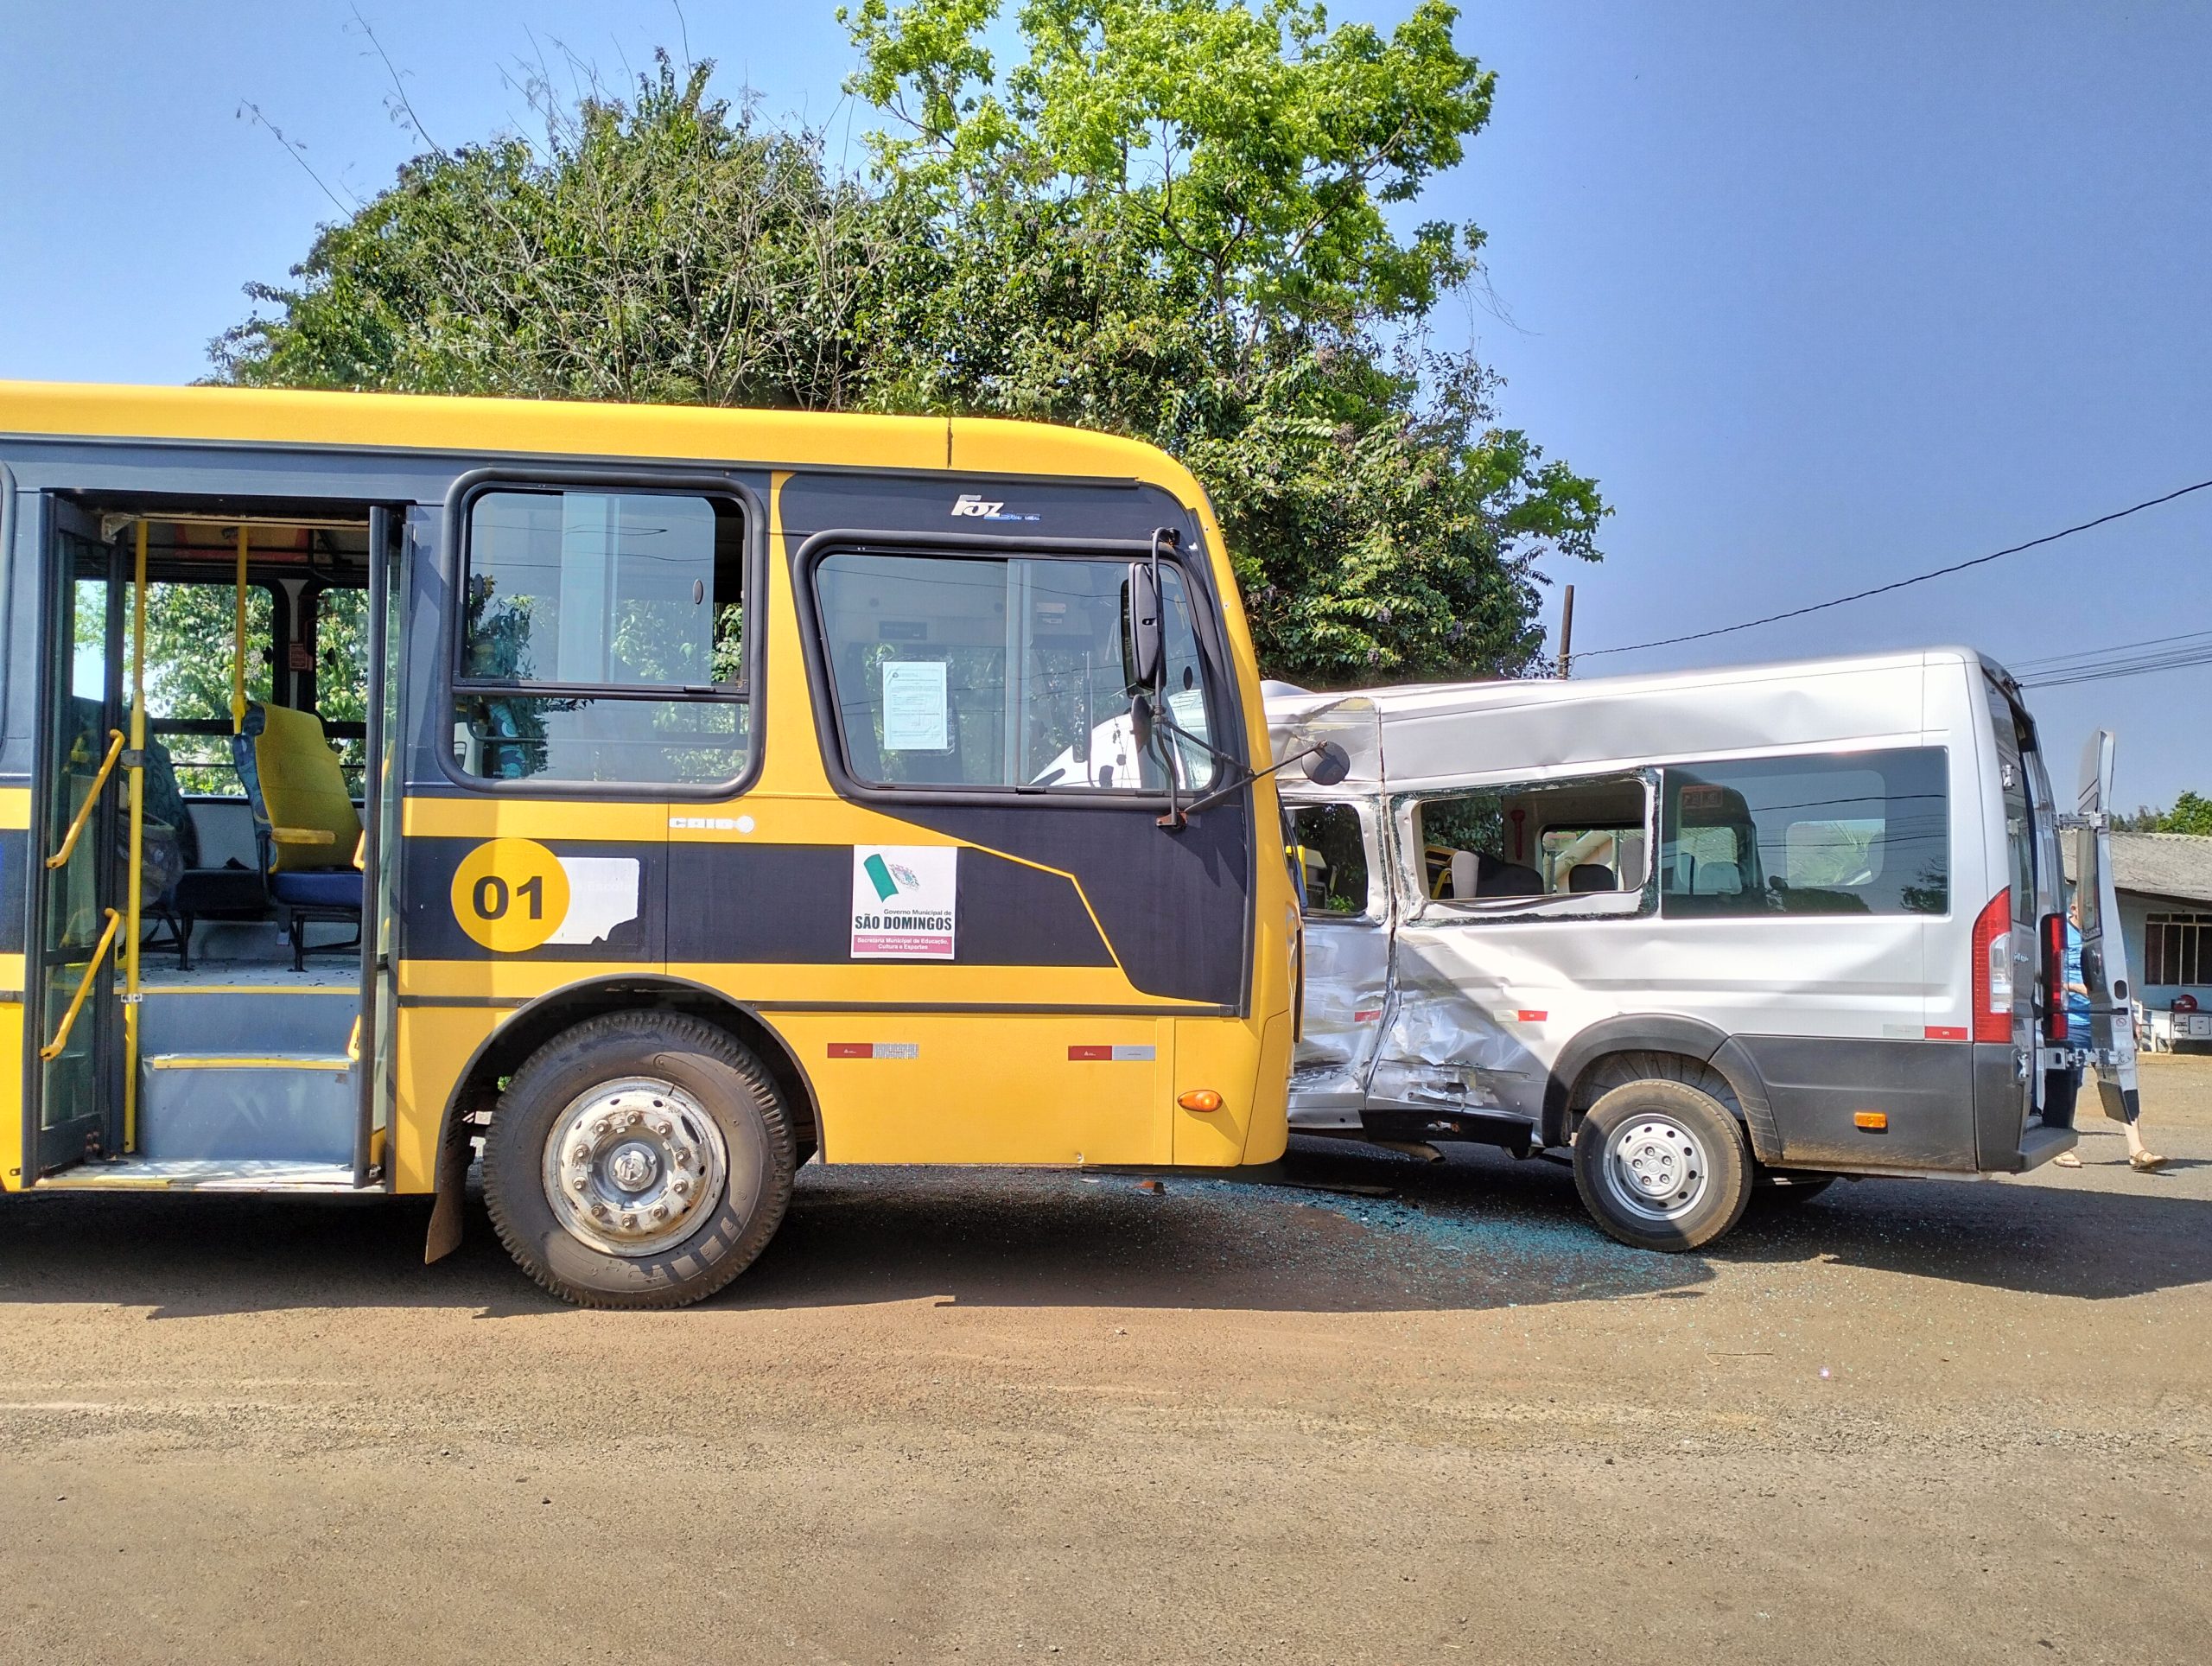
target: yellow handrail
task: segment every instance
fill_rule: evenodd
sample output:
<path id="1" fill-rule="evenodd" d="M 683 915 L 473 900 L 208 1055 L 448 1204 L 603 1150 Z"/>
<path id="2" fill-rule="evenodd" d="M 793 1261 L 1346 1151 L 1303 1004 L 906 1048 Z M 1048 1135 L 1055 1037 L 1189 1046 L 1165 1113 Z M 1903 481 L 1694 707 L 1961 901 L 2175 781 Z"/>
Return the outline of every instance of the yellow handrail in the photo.
<path id="1" fill-rule="evenodd" d="M 82 831 L 97 805 L 101 792 L 124 747 L 125 738 L 121 729 L 110 730 L 111 742 L 105 758 L 84 800 L 71 823 L 59 849 L 44 863 L 48 869 L 58 869 L 66 865 Z"/>
<path id="2" fill-rule="evenodd" d="M 61 1021 L 54 1041 L 40 1050 L 40 1059 L 49 1062 L 60 1055 L 96 976 L 122 924 L 122 914 L 111 907 L 105 911 L 108 923 Z"/>
<path id="3" fill-rule="evenodd" d="M 143 907 L 147 709 L 145 690 L 149 525 L 143 518 L 137 524 L 131 645 L 130 735 L 128 871 L 124 961 L 125 996 L 124 1005 L 124 1150 L 135 1152 L 138 1090 L 139 1021 Z"/>
<path id="4" fill-rule="evenodd" d="M 247 704 L 245 688 L 245 659 L 247 628 L 247 592 L 249 544 L 249 528 L 242 523 L 238 530 L 234 597 L 234 630 L 232 690 L 230 705 L 233 734 L 241 734 Z"/>

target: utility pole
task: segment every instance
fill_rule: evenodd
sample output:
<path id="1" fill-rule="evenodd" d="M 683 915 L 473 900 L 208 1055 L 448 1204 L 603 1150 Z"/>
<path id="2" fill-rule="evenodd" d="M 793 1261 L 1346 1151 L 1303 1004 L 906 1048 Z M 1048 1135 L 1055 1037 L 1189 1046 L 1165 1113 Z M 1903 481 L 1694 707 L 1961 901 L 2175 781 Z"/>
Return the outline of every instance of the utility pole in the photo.
<path id="1" fill-rule="evenodd" d="M 1557 656 L 1559 676 L 1564 680 L 1571 675 L 1571 645 L 1574 595 L 1574 586 L 1569 582 L 1564 588 L 1563 603 Z"/>

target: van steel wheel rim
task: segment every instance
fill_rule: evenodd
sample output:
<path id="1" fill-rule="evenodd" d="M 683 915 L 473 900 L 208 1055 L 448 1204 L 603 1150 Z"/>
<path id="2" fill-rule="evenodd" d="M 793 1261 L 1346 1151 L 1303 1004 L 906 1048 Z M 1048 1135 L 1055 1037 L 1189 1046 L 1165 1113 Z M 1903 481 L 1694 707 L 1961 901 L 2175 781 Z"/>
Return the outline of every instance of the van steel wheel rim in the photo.
<path id="1" fill-rule="evenodd" d="M 1630 1117 L 1615 1129 L 1607 1141 L 1605 1156 L 1605 1175 L 1616 1198 L 1629 1212 L 1647 1220 L 1673 1221 L 1692 1211 L 1704 1197 L 1709 1182 L 1709 1164 L 1700 1139 L 1682 1124 L 1663 1115 L 1646 1114 Z"/>
<path id="2" fill-rule="evenodd" d="M 721 1129 L 695 1097 L 671 1082 L 652 1078 L 628 1078 L 593 1088 L 572 1101 L 556 1118 L 544 1148 L 541 1177 L 547 1199 L 563 1230 L 595 1251 L 628 1257 L 649 1256 L 683 1240 L 719 1206 L 727 1181 L 727 1151 Z"/>

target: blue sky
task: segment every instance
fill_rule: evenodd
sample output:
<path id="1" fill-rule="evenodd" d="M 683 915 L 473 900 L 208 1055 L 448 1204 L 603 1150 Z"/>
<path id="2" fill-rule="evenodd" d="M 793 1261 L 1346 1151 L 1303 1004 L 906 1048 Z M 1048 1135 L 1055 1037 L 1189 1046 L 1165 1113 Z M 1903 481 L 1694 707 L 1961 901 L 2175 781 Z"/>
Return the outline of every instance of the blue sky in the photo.
<path id="1" fill-rule="evenodd" d="M 1500 313 L 1454 302 L 1444 320 L 1506 375 L 1500 416 L 1600 480 L 1612 505 L 1603 565 L 1575 569 L 1578 650 L 1593 651 L 1745 619 L 1962 559 L 2212 475 L 2212 9 L 2200 5 L 1551 3 L 1471 6 L 1459 38 L 1499 74 L 1495 122 L 1421 211 L 1483 224 Z M 244 282 L 280 279 L 334 207 L 321 187 L 239 106 L 256 103 L 341 199 L 372 194 L 413 147 L 384 107 L 391 84 L 347 5 L 15 1 L 0 50 L 0 377 L 177 382 L 204 373 L 207 340 L 245 314 Z M 1581 661 L 1585 673 L 1962 640 L 2014 662 L 2212 626 L 2212 491 L 2082 537 L 1889 597 L 1700 645 Z M 851 57 L 828 3 L 669 5 L 362 1 L 429 132 L 448 145 L 527 121 L 517 65 L 564 47 L 618 79 L 661 42 L 720 60 L 726 86 L 755 86 L 771 110 L 847 122 L 838 89 Z M 2094 725 L 2119 731 L 2122 799 L 2166 802 L 2185 786 L 2212 792 L 2212 665 L 2035 694 L 2063 783 Z M 1365 4 L 1334 15 L 1394 20 L 1406 4 Z"/>

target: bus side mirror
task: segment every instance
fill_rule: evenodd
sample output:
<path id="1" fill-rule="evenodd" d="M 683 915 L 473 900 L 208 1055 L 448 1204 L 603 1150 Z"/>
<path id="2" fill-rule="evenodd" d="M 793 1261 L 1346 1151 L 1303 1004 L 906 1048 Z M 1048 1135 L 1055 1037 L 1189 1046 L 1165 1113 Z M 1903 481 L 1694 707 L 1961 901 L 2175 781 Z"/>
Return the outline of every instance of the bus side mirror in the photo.
<path id="1" fill-rule="evenodd" d="M 1350 773 L 1350 756 L 1342 746 L 1332 741 L 1320 741 L 1307 755 L 1304 766 L 1304 772 L 1310 782 L 1324 787 L 1332 787 L 1344 780 Z"/>
<path id="2" fill-rule="evenodd" d="M 1153 693 L 1160 688 L 1164 669 L 1164 639 L 1158 571 L 1149 561 L 1130 563 L 1125 592 L 1124 636 L 1128 685 L 1132 692 Z"/>
<path id="3" fill-rule="evenodd" d="M 1129 713 L 1133 749 L 1141 757 L 1150 750 L 1154 732 L 1154 715 L 1151 702 L 1146 694 L 1141 692 L 1133 696 Z"/>

